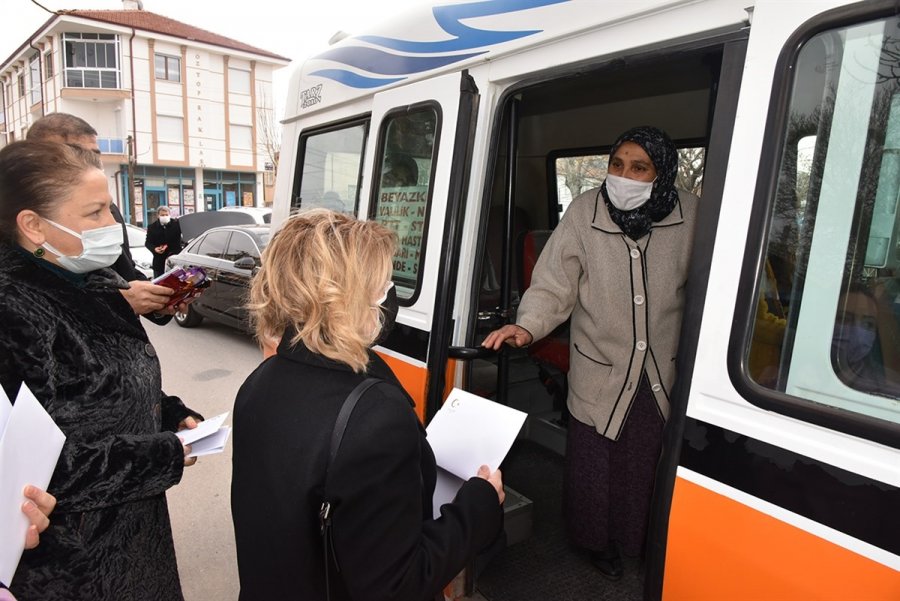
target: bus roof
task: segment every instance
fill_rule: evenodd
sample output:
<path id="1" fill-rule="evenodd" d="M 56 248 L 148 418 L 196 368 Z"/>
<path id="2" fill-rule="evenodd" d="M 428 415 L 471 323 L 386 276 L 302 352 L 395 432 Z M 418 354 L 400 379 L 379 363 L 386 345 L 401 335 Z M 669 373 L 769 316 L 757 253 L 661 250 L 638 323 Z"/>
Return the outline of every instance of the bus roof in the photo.
<path id="1" fill-rule="evenodd" d="M 296 68 L 291 77 L 285 115 L 286 122 L 388 88 L 433 76 L 438 73 L 459 70 L 556 39 L 573 36 L 603 24 L 619 23 L 652 13 L 670 10 L 680 5 L 693 4 L 697 0 L 631 0 L 627 2 L 599 3 L 594 0 L 450 0 L 444 2 L 424 3 L 401 15 L 393 16 L 371 32 L 342 39 L 324 51 L 309 58 Z M 745 7 L 750 1 L 715 0 L 710 4 Z M 743 9 L 739 8 L 732 13 L 743 16 Z"/>

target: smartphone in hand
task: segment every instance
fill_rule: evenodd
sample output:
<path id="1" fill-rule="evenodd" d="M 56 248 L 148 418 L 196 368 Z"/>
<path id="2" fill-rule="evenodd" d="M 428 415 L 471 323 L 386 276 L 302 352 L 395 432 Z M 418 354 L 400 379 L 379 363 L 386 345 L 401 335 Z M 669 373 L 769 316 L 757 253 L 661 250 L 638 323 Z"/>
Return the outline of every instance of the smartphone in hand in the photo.
<path id="1" fill-rule="evenodd" d="M 209 286 L 210 282 L 204 270 L 199 267 L 176 267 L 171 270 L 152 280 L 152 283 L 168 287 L 175 291 L 165 306 L 171 307 L 188 300 L 197 295 L 200 291 Z"/>

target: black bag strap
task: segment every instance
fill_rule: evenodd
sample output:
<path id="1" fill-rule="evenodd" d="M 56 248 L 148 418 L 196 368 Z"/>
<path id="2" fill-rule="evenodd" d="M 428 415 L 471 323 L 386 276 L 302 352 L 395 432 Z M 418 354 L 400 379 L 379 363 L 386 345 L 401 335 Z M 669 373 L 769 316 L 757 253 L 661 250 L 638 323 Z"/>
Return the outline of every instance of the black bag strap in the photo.
<path id="1" fill-rule="evenodd" d="M 326 482 L 328 470 L 336 457 L 345 431 L 350 417 L 358 401 L 365 392 L 374 385 L 382 381 L 378 378 L 370 377 L 362 381 L 348 396 L 345 400 L 338 415 L 332 434 L 330 446 L 329 459 L 326 468 Z"/>
<path id="2" fill-rule="evenodd" d="M 337 455 L 351 415 L 360 398 L 368 389 L 383 380 L 373 377 L 369 377 L 356 386 L 344 401 L 337 417 L 331 438 L 328 461 L 325 473 L 325 488 L 327 490 L 328 472 Z M 319 515 L 320 530 L 323 540 L 326 600 L 330 600 L 329 549 L 338 571 L 340 571 L 334 551 L 331 532 L 332 508 L 330 501 L 325 498 L 320 506 Z"/>

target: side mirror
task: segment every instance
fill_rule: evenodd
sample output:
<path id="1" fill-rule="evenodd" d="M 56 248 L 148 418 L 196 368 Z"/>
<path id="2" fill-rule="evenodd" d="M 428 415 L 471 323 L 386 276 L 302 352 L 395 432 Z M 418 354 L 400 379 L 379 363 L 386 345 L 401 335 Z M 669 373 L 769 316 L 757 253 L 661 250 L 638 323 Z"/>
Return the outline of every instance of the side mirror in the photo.
<path id="1" fill-rule="evenodd" d="M 234 267 L 238 269 L 249 270 L 253 270 L 256 266 L 255 260 L 251 257 L 245 256 L 233 262 Z"/>

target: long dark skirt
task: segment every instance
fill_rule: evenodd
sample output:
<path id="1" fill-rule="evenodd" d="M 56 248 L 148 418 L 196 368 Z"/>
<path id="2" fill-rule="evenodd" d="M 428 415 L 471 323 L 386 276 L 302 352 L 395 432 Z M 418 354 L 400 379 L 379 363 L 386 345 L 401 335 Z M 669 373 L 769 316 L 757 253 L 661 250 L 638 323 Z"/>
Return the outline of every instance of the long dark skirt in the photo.
<path id="1" fill-rule="evenodd" d="M 660 452 L 663 422 L 646 379 L 642 379 L 619 440 L 615 441 L 603 437 L 593 428 L 573 418 L 569 420 L 565 471 L 564 494 L 565 519 L 570 538 L 575 545 L 591 551 L 605 551 L 613 541 L 618 542 L 623 553 L 629 556 L 642 555 L 646 535 L 651 496 Z"/>

